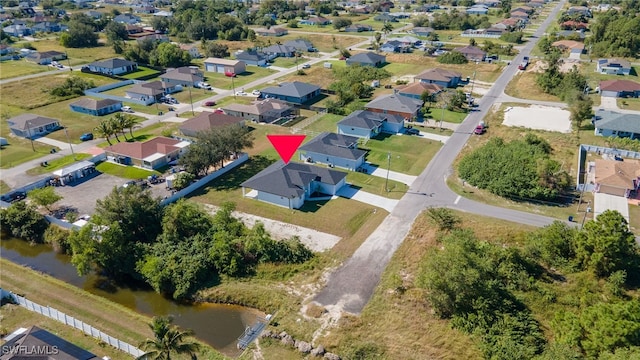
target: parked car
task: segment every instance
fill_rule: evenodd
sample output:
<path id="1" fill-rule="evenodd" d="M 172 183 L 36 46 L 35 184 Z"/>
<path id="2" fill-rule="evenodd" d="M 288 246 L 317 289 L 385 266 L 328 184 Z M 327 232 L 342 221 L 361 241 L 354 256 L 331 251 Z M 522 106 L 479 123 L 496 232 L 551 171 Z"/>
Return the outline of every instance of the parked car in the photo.
<path id="1" fill-rule="evenodd" d="M 235 95 L 238 96 L 249 96 L 247 95 L 249 94 L 244 91 L 236 91 Z"/>
<path id="2" fill-rule="evenodd" d="M 256 89 L 257 90 L 253 90 L 252 93 L 252 95 L 259 96 L 261 95 L 261 91 Z"/>
<path id="3" fill-rule="evenodd" d="M 204 104 L 204 106 L 215 106 L 216 104 L 216 102 L 214 101 L 206 101 Z"/>
<path id="4" fill-rule="evenodd" d="M 312 66 L 309 64 L 305 64 L 301 67 L 304 69 L 308 69 Z"/>
<path id="5" fill-rule="evenodd" d="M 474 130 L 474 134 L 479 135 L 481 135 L 485 133 L 486 132 L 486 128 L 484 126 L 480 125 L 478 125 Z"/>
<path id="6" fill-rule="evenodd" d="M 19 191 L 15 192 L 3 195 L 1 199 L 2 201 L 12 203 L 26 198 L 26 193 Z"/>
<path id="7" fill-rule="evenodd" d="M 85 133 L 81 135 L 80 138 L 81 141 L 87 141 L 92 140 L 94 139 L 94 135 L 91 133 Z"/>
<path id="8" fill-rule="evenodd" d="M 134 111 L 130 108 L 132 107 L 127 106 L 123 106 L 121 109 L 123 112 L 131 113 Z"/>
<path id="9" fill-rule="evenodd" d="M 414 128 L 407 128 L 405 131 L 406 134 L 411 135 L 419 135 L 420 133 L 420 131 L 418 129 Z"/>

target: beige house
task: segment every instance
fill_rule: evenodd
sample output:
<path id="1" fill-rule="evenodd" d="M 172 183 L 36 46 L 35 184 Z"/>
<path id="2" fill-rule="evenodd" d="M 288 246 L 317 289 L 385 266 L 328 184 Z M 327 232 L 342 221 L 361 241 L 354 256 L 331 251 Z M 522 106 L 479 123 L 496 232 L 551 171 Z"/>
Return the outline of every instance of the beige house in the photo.
<path id="1" fill-rule="evenodd" d="M 114 162 L 125 165 L 131 165 L 153 170 L 166 165 L 182 156 L 188 150 L 189 142 L 169 138 L 161 136 L 144 142 L 121 142 L 105 148 L 107 159 Z"/>
<path id="2" fill-rule="evenodd" d="M 628 159 L 624 161 L 616 161 L 610 160 L 598 159 L 594 161 L 595 165 L 594 174 L 595 172 L 595 192 L 603 193 L 629 198 L 632 191 L 637 191 L 640 187 L 640 161 Z"/>

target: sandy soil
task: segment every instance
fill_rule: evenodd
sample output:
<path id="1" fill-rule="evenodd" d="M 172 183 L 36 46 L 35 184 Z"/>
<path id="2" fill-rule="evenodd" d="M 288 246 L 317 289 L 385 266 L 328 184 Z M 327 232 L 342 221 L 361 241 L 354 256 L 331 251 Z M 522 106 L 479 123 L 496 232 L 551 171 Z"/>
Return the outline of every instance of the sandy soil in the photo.
<path id="1" fill-rule="evenodd" d="M 263 223 L 267 231 L 276 239 L 286 239 L 294 236 L 298 236 L 301 242 L 315 252 L 321 252 L 333 247 L 341 238 L 334 235 L 303 227 L 287 223 L 281 222 L 250 214 L 234 211 L 233 215 L 242 221 L 247 227 L 253 227 L 258 220 Z M 211 205 L 204 205 L 213 215 L 217 211 L 218 207 Z"/>
<path id="2" fill-rule="evenodd" d="M 565 133 L 570 133 L 572 129 L 571 130 L 570 112 L 562 109 L 548 106 L 533 105 L 529 107 L 510 107 L 505 110 L 505 114 L 503 124 L 507 126 L 522 127 L 541 130 L 554 131 Z"/>

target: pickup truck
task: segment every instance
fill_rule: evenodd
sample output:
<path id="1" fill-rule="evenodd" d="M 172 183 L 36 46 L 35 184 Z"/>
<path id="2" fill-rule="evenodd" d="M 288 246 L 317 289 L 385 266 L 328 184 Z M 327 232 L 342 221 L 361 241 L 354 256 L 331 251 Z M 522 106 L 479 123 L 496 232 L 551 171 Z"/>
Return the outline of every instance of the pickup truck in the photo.
<path id="1" fill-rule="evenodd" d="M 524 56 L 523 61 L 518 65 L 518 69 L 521 70 L 525 70 L 527 68 L 529 61 L 529 57 Z"/>

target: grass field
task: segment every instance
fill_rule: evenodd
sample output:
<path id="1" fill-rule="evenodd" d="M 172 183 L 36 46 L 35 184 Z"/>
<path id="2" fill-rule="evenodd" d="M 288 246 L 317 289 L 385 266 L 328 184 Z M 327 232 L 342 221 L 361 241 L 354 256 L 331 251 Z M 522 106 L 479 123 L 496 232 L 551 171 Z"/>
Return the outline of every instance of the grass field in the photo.
<path id="1" fill-rule="evenodd" d="M 369 151 L 367 155 L 367 161 L 385 168 L 387 167 L 387 153 L 391 154 L 390 170 L 412 175 L 419 175 L 442 145 L 438 142 L 413 136 L 407 136 L 383 134 L 375 139 L 371 139 L 359 147 Z"/>
<path id="2" fill-rule="evenodd" d="M 35 167 L 26 171 L 27 175 L 39 175 L 53 172 L 54 171 L 65 167 L 79 161 L 92 157 L 92 155 L 83 153 L 78 153 L 74 155 L 67 155 L 57 159 L 48 162 L 49 165 L 46 167 L 41 166 Z"/>
<path id="3" fill-rule="evenodd" d="M 447 109 L 442 110 L 441 108 L 431 108 L 429 112 L 423 116 L 424 118 L 429 120 L 430 123 L 442 121 L 459 124 L 468 116 L 468 112 L 451 111 Z"/>
<path id="4" fill-rule="evenodd" d="M 52 146 L 30 141 L 31 140 L 9 135 L 9 127 L 5 120 L 0 123 L 0 136 L 5 138 L 9 141 L 9 145 L 3 146 L 0 151 L 0 168 L 5 169 L 13 167 L 25 162 L 36 159 L 49 154 Z"/>
<path id="5" fill-rule="evenodd" d="M 559 102 L 560 100 L 558 97 L 553 95 L 544 93 L 536 83 L 535 80 L 536 74 L 532 72 L 525 72 L 515 76 L 508 84 L 504 91 L 508 95 L 519 98 L 542 101 L 554 101 Z"/>
<path id="6" fill-rule="evenodd" d="M 48 66 L 44 65 L 39 65 L 32 63 L 25 61 L 27 60 L 21 59 L 23 60 L 7 61 L 0 62 L 0 79 L 5 79 L 27 75 L 48 71 L 52 69 Z"/>
<path id="7" fill-rule="evenodd" d="M 288 29 L 290 33 L 276 39 L 265 37 L 258 37 L 258 40 L 268 46 L 276 41 L 283 43 L 290 40 L 299 39 L 304 39 L 309 41 L 321 52 L 333 52 L 342 48 L 347 48 L 362 41 L 363 39 L 357 36 L 336 36 L 329 34 L 312 34 L 304 33 L 306 30 L 305 25 L 298 29 Z M 318 53 L 305 53 L 305 56 L 312 57 L 318 56 Z M 314 27 L 313 31 L 329 29 L 329 27 L 322 28 Z M 330 32 L 337 33 L 332 27 Z M 297 33 L 296 31 L 302 31 Z"/>
<path id="8" fill-rule="evenodd" d="M 70 61 L 64 60 L 63 62 L 65 66 L 70 62 L 72 66 L 89 63 L 95 61 L 119 56 L 114 52 L 112 47 L 103 43 L 96 47 L 90 48 L 65 48 L 62 46 L 57 38 L 50 38 L 48 39 L 41 39 L 34 41 L 29 42 L 38 52 L 47 51 L 55 51 L 66 52 L 66 53 Z M 15 46 L 19 47 L 22 43 L 16 43 Z M 102 33 L 101 38 L 105 36 Z"/>
<path id="9" fill-rule="evenodd" d="M 134 72 L 125 74 L 120 77 L 122 77 L 128 79 L 138 79 L 144 77 L 149 77 L 154 75 L 158 75 L 160 72 L 156 70 L 146 67 L 142 66 L 138 66 L 136 71 Z"/>
<path id="10" fill-rule="evenodd" d="M 142 129 L 134 130 L 133 133 L 134 138 L 133 141 L 145 141 L 158 136 L 163 135 L 170 135 L 177 134 L 178 128 L 180 124 L 177 123 L 165 122 L 153 124 Z M 105 141 L 96 146 L 103 148 L 109 146 L 109 142 Z M 112 144 L 116 143 L 117 141 L 113 135 L 110 139 Z M 132 141 L 130 135 L 127 130 L 126 133 L 127 140 Z M 124 137 L 122 135 L 118 135 L 121 141 L 124 141 Z"/>
<path id="11" fill-rule="evenodd" d="M 205 72 L 205 79 L 212 87 L 229 90 L 234 86 L 239 91 L 245 84 L 267 76 L 276 72 L 275 70 L 257 66 L 247 66 L 246 71 L 241 74 L 237 74 L 235 78 L 228 77 L 221 73 Z"/>
<path id="12" fill-rule="evenodd" d="M 636 98 L 626 98 L 622 99 L 616 99 L 618 107 L 622 109 L 629 110 L 640 111 L 640 99 Z"/>
<path id="13" fill-rule="evenodd" d="M 132 166 L 126 166 L 104 161 L 96 166 L 96 169 L 102 173 L 108 174 L 122 178 L 130 179 L 134 180 L 139 179 L 145 179 L 149 176 L 154 175 L 161 175 L 161 173 L 157 171 L 152 171 L 139 168 Z"/>
<path id="14" fill-rule="evenodd" d="M 436 57 L 425 56 L 420 52 L 405 54 L 386 54 L 387 63 L 390 63 L 383 68 L 397 76 L 404 75 L 416 75 L 425 70 L 431 68 L 440 68 L 448 70 L 456 71 L 462 74 L 463 81 L 468 77 L 472 78 L 474 71 L 476 74 L 476 80 L 486 82 L 493 82 L 501 75 L 503 66 L 502 64 L 490 64 L 486 63 L 474 64 L 463 64 L 459 65 L 449 64 L 442 64 L 438 62 Z"/>
<path id="15" fill-rule="evenodd" d="M 407 191 L 409 187 L 405 184 L 391 180 L 388 181 L 388 187 L 389 191 L 387 191 L 385 178 L 380 177 L 357 172 L 349 171 L 347 177 L 347 183 L 351 184 L 362 191 L 384 197 L 395 199 L 400 199 Z"/>

